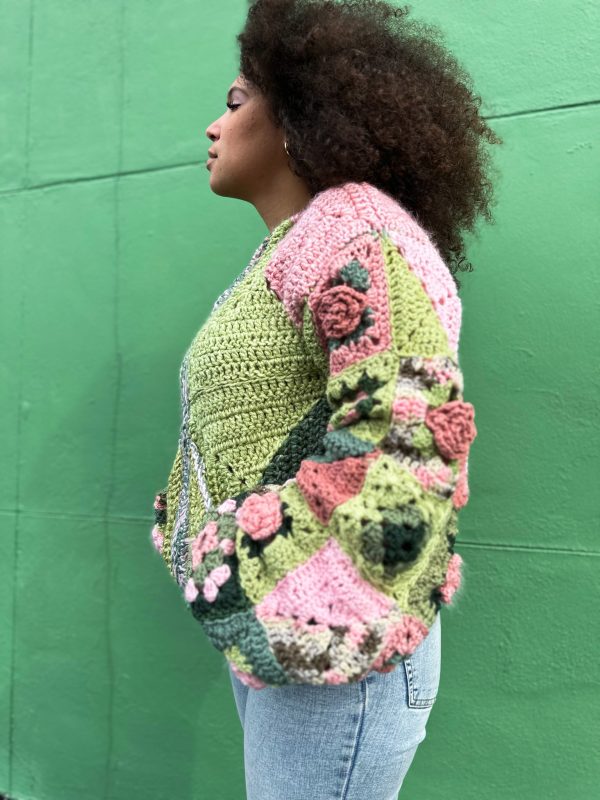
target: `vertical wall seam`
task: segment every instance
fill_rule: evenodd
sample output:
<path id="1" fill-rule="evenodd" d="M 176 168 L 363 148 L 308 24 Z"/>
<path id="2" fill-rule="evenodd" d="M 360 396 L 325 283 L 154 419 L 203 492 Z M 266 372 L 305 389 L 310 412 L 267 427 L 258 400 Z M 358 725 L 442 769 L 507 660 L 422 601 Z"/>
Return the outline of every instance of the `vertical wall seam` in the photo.
<path id="1" fill-rule="evenodd" d="M 25 301 L 27 282 L 27 267 L 32 261 L 27 257 L 23 266 L 24 274 L 20 302 L 18 329 L 18 350 L 17 359 L 19 366 L 17 401 L 15 487 L 15 522 L 13 536 L 13 570 L 11 621 L 9 698 L 8 719 L 7 792 L 10 797 L 13 793 L 13 765 L 15 741 L 15 686 L 17 654 L 18 594 L 19 549 L 21 520 L 21 486 L 22 422 L 24 383 L 24 349 Z M 26 110 L 24 140 L 25 163 L 24 168 L 24 180 L 26 188 L 30 181 L 30 130 L 35 9 L 35 0 L 30 0 L 29 9 L 28 48 L 27 60 L 28 64 L 26 94 Z M 26 224 L 29 212 L 28 202 L 23 201 L 23 219 Z M 30 246 L 29 239 L 25 237 L 24 252 L 28 251 Z M 28 230 L 29 226 L 24 224 L 23 229 Z"/>
<path id="2" fill-rule="evenodd" d="M 34 32 L 35 10 L 35 0 L 30 0 L 29 15 L 28 48 L 28 66 L 26 94 L 26 112 L 24 138 L 25 160 L 24 179 L 26 191 L 30 186 L 30 164 L 31 126 L 31 106 L 33 63 L 33 50 Z"/>
<path id="3" fill-rule="evenodd" d="M 22 291 L 20 301 L 18 329 L 18 349 L 19 377 L 17 395 L 16 451 L 15 512 L 15 521 L 13 535 L 13 569 L 11 624 L 10 660 L 8 739 L 8 781 L 7 794 L 12 797 L 13 789 L 13 775 L 15 708 L 16 652 L 17 640 L 17 626 L 18 616 L 17 612 L 18 594 L 19 551 L 21 518 L 21 472 L 23 392 L 24 327 L 25 323 L 25 296 L 27 280 L 22 283 Z M 26 220 L 29 208 L 25 207 L 23 214 Z"/>
<path id="4" fill-rule="evenodd" d="M 117 39 L 119 54 L 118 101 L 117 171 L 114 178 L 113 191 L 114 266 L 113 279 L 113 337 L 116 369 L 110 440 L 110 456 L 109 483 L 107 491 L 104 515 L 105 569 L 105 619 L 108 684 L 107 713 L 107 747 L 104 782 L 104 796 L 106 800 L 112 796 L 111 780 L 113 769 L 115 671 L 112 641 L 112 584 L 113 572 L 111 538 L 111 507 L 115 489 L 115 475 L 119 422 L 119 411 L 122 389 L 122 358 L 119 323 L 120 319 L 120 264 L 121 258 L 120 235 L 120 185 L 123 157 L 124 71 L 124 21 L 125 7 L 124 0 L 120 1 L 117 27 Z"/>

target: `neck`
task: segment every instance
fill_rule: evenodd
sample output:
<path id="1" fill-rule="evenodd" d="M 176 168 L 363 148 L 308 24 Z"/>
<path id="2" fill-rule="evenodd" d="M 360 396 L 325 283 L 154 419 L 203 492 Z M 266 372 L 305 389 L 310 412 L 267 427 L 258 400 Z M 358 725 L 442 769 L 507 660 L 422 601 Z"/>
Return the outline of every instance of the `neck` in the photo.
<path id="1" fill-rule="evenodd" d="M 270 232 L 283 221 L 304 209 L 310 201 L 312 197 L 305 184 L 301 179 L 291 173 L 283 177 L 275 184 L 262 190 L 258 197 L 254 198 L 252 202 L 265 223 Z"/>

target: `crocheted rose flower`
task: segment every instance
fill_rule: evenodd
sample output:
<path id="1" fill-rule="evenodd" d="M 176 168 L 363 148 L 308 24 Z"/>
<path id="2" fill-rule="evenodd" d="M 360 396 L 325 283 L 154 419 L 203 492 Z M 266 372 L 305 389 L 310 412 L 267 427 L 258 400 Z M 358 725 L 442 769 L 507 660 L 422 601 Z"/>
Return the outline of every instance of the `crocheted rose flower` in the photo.
<path id="1" fill-rule="evenodd" d="M 470 403 L 456 400 L 445 403 L 438 407 L 427 411 L 425 422 L 427 426 L 433 433 L 436 445 L 443 456 L 448 459 L 456 459 L 467 454 L 471 443 L 477 433 L 474 421 L 474 406 Z"/>
<path id="2" fill-rule="evenodd" d="M 367 303 L 367 298 L 364 294 L 351 287 L 344 285 L 339 285 L 326 290 L 318 299 L 315 305 L 315 312 L 320 322 L 324 335 L 328 338 L 339 339 L 348 335 L 357 328 Z"/>
<path id="3" fill-rule="evenodd" d="M 266 539 L 275 533 L 283 522 L 279 496 L 276 492 L 270 491 L 263 494 L 250 494 L 236 512 L 236 520 L 239 527 L 253 539 L 257 540 Z"/>

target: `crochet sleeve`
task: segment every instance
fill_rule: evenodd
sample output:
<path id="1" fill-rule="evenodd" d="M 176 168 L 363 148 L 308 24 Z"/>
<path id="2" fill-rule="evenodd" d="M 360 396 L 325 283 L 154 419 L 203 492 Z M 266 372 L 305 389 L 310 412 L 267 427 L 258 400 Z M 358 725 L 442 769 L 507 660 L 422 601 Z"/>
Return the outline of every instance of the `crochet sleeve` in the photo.
<path id="1" fill-rule="evenodd" d="M 369 231 L 340 246 L 300 299 L 285 295 L 281 298 L 292 318 L 296 314 L 304 343 L 323 372 L 327 412 L 317 448 L 314 435 L 298 427 L 296 468 L 284 481 L 267 482 L 222 503 L 192 547 L 195 572 L 185 591 L 199 612 L 217 604 L 222 593 L 229 609 L 252 604 L 261 618 L 300 618 L 332 623 L 333 604 L 346 597 L 349 603 L 377 606 L 379 596 L 394 601 L 428 626 L 442 602 L 449 603 L 460 581 L 460 557 L 453 552 L 457 511 L 468 499 L 467 469 L 468 449 L 476 434 L 473 405 L 463 399 L 463 380 L 452 335 L 460 321 L 452 317 L 452 276 L 441 282 L 435 274 L 417 274 L 386 232 Z M 233 557 L 203 563 L 207 540 Z M 376 596 L 368 595 L 367 583 L 376 591 Z"/>

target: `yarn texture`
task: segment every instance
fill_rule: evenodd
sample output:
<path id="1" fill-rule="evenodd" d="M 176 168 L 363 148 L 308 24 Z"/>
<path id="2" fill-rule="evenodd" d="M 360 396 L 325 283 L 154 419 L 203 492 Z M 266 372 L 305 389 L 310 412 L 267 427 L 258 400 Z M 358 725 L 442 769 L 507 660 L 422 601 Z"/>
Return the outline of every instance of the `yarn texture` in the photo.
<path id="1" fill-rule="evenodd" d="M 461 584 L 462 557 L 454 552 L 459 509 L 468 502 L 468 454 L 476 432 L 473 406 L 463 398 L 463 376 L 457 360 L 462 308 L 452 276 L 426 231 L 396 200 L 368 182 L 349 182 L 317 193 L 303 210 L 283 221 L 263 239 L 244 271 L 218 299 L 184 355 L 180 371 L 182 422 L 178 445 L 166 487 L 156 493 L 151 541 L 212 644 L 226 656 L 238 678 L 253 688 L 291 684 L 339 684 L 359 681 L 371 671 L 390 672 L 413 652 Z"/>

